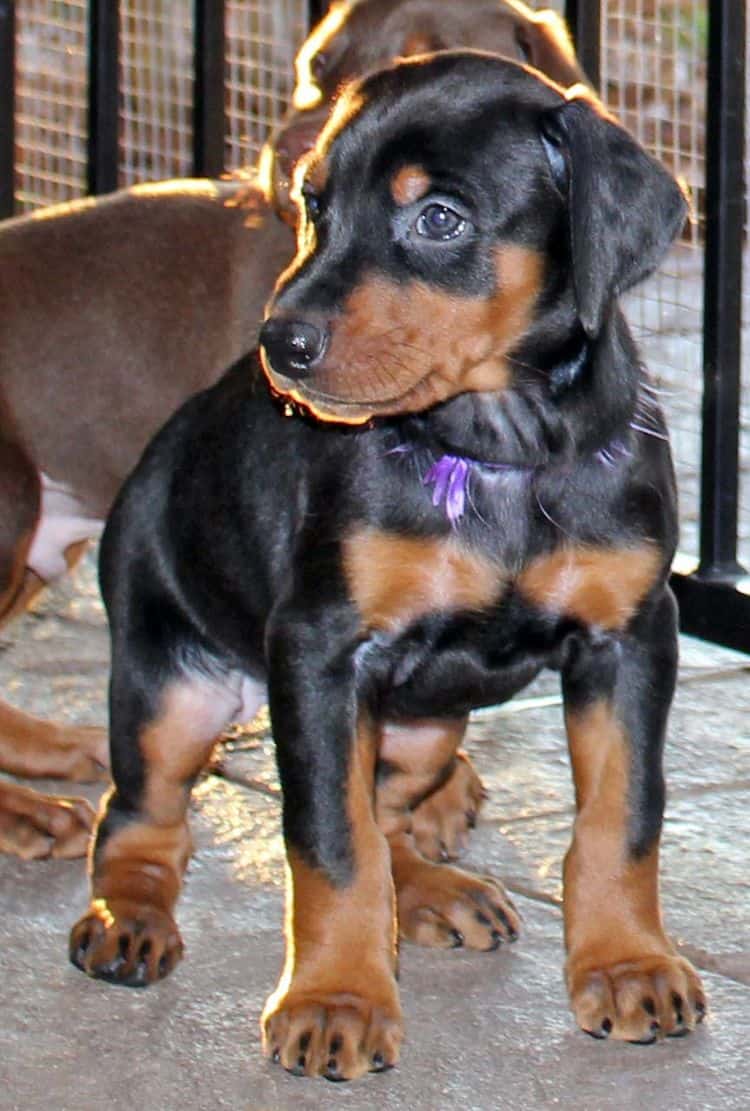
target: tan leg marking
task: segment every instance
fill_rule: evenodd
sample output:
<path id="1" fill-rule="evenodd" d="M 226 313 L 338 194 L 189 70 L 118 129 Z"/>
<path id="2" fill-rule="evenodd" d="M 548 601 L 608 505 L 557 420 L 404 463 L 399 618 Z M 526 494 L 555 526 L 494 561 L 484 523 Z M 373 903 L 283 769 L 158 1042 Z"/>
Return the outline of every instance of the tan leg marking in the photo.
<path id="1" fill-rule="evenodd" d="M 370 730 L 362 727 L 359 742 L 353 747 L 347 797 L 354 856 L 354 879 L 345 887 L 334 887 L 322 871 L 309 866 L 291 847 L 287 854 L 286 962 L 279 984 L 266 1003 L 261 1022 L 264 1053 L 294 1073 L 348 1080 L 396 1064 L 402 1035 L 401 1013 L 395 976 L 396 947 L 394 901 L 387 845 L 374 820 L 372 804 L 374 754 Z"/>
<path id="2" fill-rule="evenodd" d="M 432 792 L 436 785 L 445 782 L 445 768 L 451 766 L 465 730 L 466 719 L 451 721 L 437 720 L 401 726 L 387 725 L 382 733 L 381 754 L 388 763 L 387 771 L 378 785 L 376 799 L 378 823 L 388 839 L 397 899 L 399 929 L 402 936 L 423 945 L 446 948 L 462 945 L 483 950 L 494 949 L 504 940 L 513 940 L 521 927 L 517 912 L 500 884 L 490 877 L 474 875 L 446 864 L 436 864 L 421 855 L 414 840 L 413 807 Z"/>
<path id="3" fill-rule="evenodd" d="M 216 738 L 225 723 L 224 711 L 207 700 L 205 688 L 179 685 L 166 690 L 160 716 L 145 729 L 139 739 L 144 762 L 145 782 L 141 813 L 97 844 L 92 857 L 92 900 L 89 910 L 71 931 L 70 950 L 73 962 L 92 975 L 140 986 L 164 977 L 179 960 L 184 949 L 173 915 L 192 846 L 186 818 L 190 787 L 209 757 Z"/>
<path id="4" fill-rule="evenodd" d="M 628 847 L 629 744 L 609 702 L 599 702 L 580 712 L 565 715 L 576 791 L 577 811 L 574 836 L 564 867 L 564 916 L 567 953 L 566 977 L 574 1014 L 580 1025 L 596 1037 L 611 1036 L 632 1041 L 647 1041 L 693 1028 L 706 1006 L 700 980 L 690 964 L 678 955 L 663 930 L 658 896 L 658 846 L 641 859 L 632 859 Z"/>
<path id="5" fill-rule="evenodd" d="M 16 784 L 0 781 L 0 852 L 17 855 L 26 860 L 48 858 L 70 859 L 85 856 L 95 819 L 94 809 L 86 799 L 46 795 Z"/>
<path id="6" fill-rule="evenodd" d="M 60 725 L 41 719 L 0 701 L 0 769 L 8 773 L 31 778 L 57 778 L 80 782 L 89 782 L 108 778 L 109 756 L 106 730 L 96 727 Z M 36 574 L 23 566 L 30 540 L 20 547 L 17 560 L 18 572 L 0 602 L 0 626 L 25 611 L 46 585 Z M 64 554 L 71 570 L 88 546 L 87 540 L 70 546 Z"/>

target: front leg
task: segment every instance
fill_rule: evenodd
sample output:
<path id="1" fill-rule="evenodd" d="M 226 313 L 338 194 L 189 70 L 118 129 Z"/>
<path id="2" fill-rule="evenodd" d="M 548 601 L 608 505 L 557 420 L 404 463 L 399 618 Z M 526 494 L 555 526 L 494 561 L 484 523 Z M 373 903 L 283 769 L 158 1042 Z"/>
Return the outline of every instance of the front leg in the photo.
<path id="1" fill-rule="evenodd" d="M 566 722 L 576 793 L 577 813 L 573 840 L 564 866 L 564 912 L 567 955 L 566 978 L 574 1013 L 582 1029 L 596 1037 L 613 1037 L 636 1042 L 652 1042 L 659 1036 L 687 1033 L 704 1014 L 705 1002 L 700 980 L 692 966 L 676 952 L 663 930 L 658 893 L 658 853 L 664 803 L 662 752 L 667 716 L 674 688 L 677 657 L 676 611 L 672 595 L 666 588 L 658 599 L 648 604 L 622 636 L 573 644 L 562 676 Z"/>
<path id="2" fill-rule="evenodd" d="M 389 1067 L 397 1062 L 402 1032 L 401 1013 L 395 976 L 396 942 L 394 899 L 388 846 L 374 819 L 373 802 L 376 735 L 365 714 L 358 715 L 351 645 L 356 641 L 356 624 L 352 616 L 327 613 L 324 621 L 303 620 L 288 613 L 276 615 L 269 637 L 269 701 L 283 796 L 283 820 L 287 856 L 286 961 L 278 986 L 266 1003 L 262 1019 L 263 1052 L 294 1073 L 344 1080 Z"/>

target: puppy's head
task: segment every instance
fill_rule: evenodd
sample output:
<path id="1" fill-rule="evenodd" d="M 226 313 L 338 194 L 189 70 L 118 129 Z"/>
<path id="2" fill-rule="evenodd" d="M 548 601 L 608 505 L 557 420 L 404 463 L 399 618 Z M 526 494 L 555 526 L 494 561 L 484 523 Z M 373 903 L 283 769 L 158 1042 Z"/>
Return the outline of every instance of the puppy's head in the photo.
<path id="1" fill-rule="evenodd" d="M 574 100 L 527 68 L 489 55 L 462 51 L 404 62 L 357 83 L 339 102 L 316 147 L 299 167 L 297 198 L 301 213 L 297 257 L 279 280 L 261 335 L 263 364 L 272 389 L 302 404 L 320 418 L 358 424 L 377 416 L 416 412 L 468 391 L 494 392 L 512 387 L 520 366 L 526 376 L 536 371 L 531 359 L 543 349 L 565 344 L 574 329 L 596 337 L 616 295 L 650 272 L 658 263 L 684 219 L 684 199 L 674 180 L 586 95 Z"/>
<path id="2" fill-rule="evenodd" d="M 336 0 L 299 50 L 295 63 L 296 77 L 293 111 L 263 151 L 263 171 L 267 190 L 282 214 L 289 212 L 289 186 L 295 163 L 313 146 L 333 102 L 346 84 L 396 60 L 426 53 L 460 48 L 481 49 L 532 65 L 558 83 L 566 86 L 584 80 L 563 20 L 553 11 L 533 11 L 519 0 L 377 0 Z"/>

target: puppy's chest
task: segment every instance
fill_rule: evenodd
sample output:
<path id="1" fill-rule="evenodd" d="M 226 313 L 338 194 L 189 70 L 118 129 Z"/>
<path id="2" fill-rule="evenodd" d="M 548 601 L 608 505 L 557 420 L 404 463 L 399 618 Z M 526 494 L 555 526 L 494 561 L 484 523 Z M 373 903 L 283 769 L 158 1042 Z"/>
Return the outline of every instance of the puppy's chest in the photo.
<path id="1" fill-rule="evenodd" d="M 428 617 L 466 615 L 490 624 L 504 621 L 512 598 L 514 612 L 528 612 L 529 620 L 567 620 L 588 627 L 615 631 L 625 626 L 660 575 L 663 560 L 657 545 L 643 540 L 602 546 L 567 540 L 551 550 L 514 560 L 514 567 L 503 561 L 503 553 L 491 554 L 468 547 L 458 536 L 417 538 L 364 527 L 348 535 L 343 546 L 343 562 L 348 591 L 367 632 L 400 637 Z"/>

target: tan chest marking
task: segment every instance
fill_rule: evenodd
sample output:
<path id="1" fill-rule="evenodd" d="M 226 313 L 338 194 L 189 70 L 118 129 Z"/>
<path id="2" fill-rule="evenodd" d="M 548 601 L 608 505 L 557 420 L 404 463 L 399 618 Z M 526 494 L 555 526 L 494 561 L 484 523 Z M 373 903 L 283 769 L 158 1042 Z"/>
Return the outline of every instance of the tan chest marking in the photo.
<path id="1" fill-rule="evenodd" d="M 565 547 L 535 560 L 518 576 L 517 585 L 520 593 L 531 603 L 541 609 L 576 619 L 587 625 L 593 625 L 608 629 L 622 628 L 631 618 L 659 575 L 663 557 L 655 545 L 645 543 L 636 547 L 620 549 L 601 549 L 590 547 Z"/>
<path id="2" fill-rule="evenodd" d="M 501 569 L 486 559 L 461 547 L 454 539 L 422 539 L 402 537 L 372 529 L 365 529 L 348 538 L 344 544 L 344 568 L 351 596 L 357 605 L 368 628 L 395 630 L 406 626 L 426 614 L 449 610 L 483 610 L 501 595 L 505 579 Z"/>

